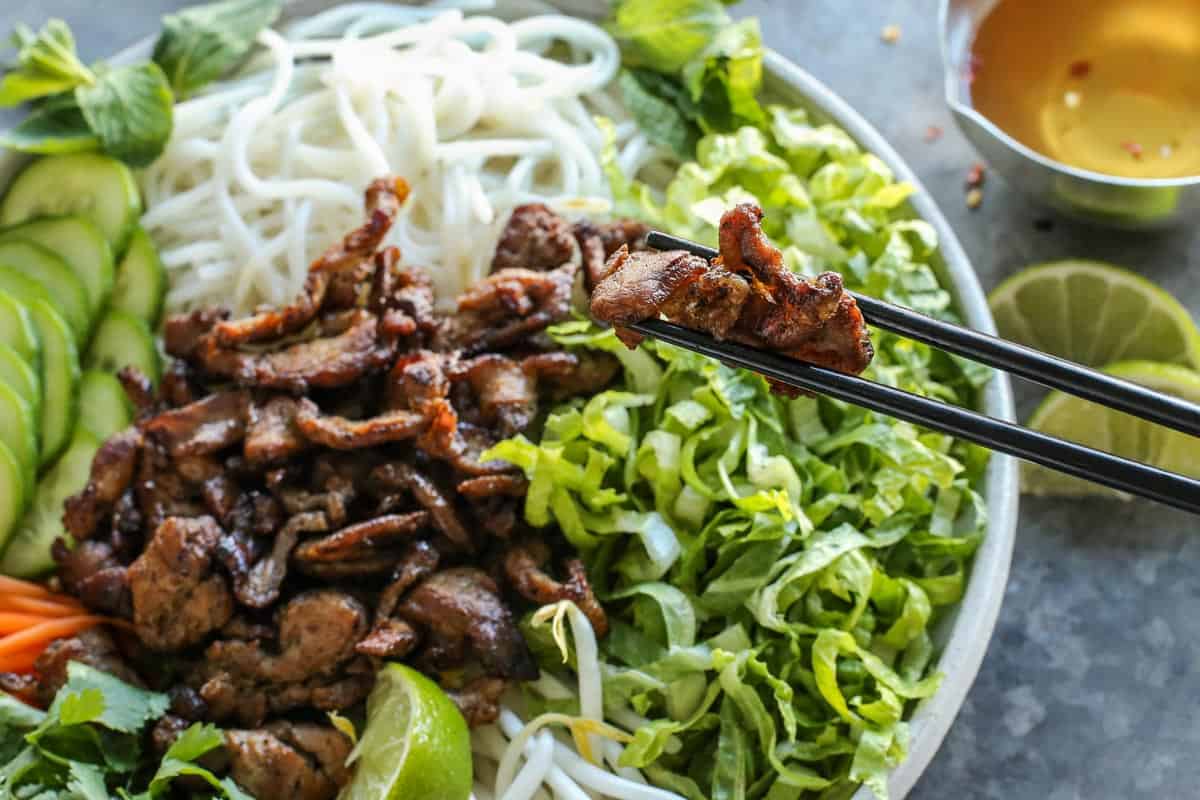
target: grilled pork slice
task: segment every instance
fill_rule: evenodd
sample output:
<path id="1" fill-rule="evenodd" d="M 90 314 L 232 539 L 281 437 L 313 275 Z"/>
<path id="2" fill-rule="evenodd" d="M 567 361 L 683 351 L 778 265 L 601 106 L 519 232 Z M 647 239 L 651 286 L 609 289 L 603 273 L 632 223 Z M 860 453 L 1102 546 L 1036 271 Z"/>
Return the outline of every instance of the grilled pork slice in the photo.
<path id="1" fill-rule="evenodd" d="M 334 796 L 338 789 L 349 781 L 349 769 L 344 765 L 353 745 L 344 735 L 332 728 L 316 725 L 280 721 L 256 730 L 229 730 L 225 735 L 230 764 L 230 777 L 255 797 L 275 797 L 293 800 L 325 800 Z"/>
<path id="2" fill-rule="evenodd" d="M 524 680 L 535 680 L 540 673 L 508 609 L 500 599 L 498 585 L 485 573 L 475 568 L 457 567 L 439 572 L 424 580 L 413 589 L 397 611 L 401 617 L 451 641 L 462 642 L 489 674 Z"/>
<path id="3" fill-rule="evenodd" d="M 761 228 L 762 210 L 751 204 L 741 204 L 723 214 L 719 229 L 720 256 L 710 262 L 683 251 L 631 251 L 621 247 L 609 259 L 604 276 L 591 295 L 591 312 L 597 319 L 616 325 L 618 334 L 629 346 L 636 346 L 642 337 L 620 326 L 662 317 L 678 324 L 756 347 L 779 351 L 801 360 L 853 374 L 863 371 L 874 356 L 866 324 L 852 296 L 845 292 L 840 275 L 827 272 L 807 280 L 785 268 L 780 251 L 767 240 Z"/>
<path id="4" fill-rule="evenodd" d="M 214 571 L 216 548 L 223 532 L 212 517 L 203 516 L 194 518 L 169 517 L 159 526 L 145 551 L 127 570 L 132 596 L 133 620 L 139 639 L 153 650 L 174 651 L 197 643 L 229 621 L 233 613 L 233 599 L 224 577 Z"/>

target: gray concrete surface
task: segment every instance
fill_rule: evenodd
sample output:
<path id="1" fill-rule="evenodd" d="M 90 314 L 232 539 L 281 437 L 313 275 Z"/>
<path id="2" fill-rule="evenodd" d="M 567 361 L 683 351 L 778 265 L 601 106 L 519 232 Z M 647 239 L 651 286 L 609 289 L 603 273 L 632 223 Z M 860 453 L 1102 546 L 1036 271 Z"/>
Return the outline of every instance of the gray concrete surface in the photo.
<path id="1" fill-rule="evenodd" d="M 991 800 L 1120 800 L 1145 797 L 1190 798 L 1200 796 L 1200 582 L 1200 527 L 1196 518 L 1142 502 L 1023 500 L 1012 577 L 998 628 L 977 681 L 942 750 L 911 796 L 915 800 L 987 799 Z M 1157 235 L 1107 232 L 1072 224 L 1033 207 L 994 176 L 987 181 L 983 207 L 968 212 L 963 200 L 963 179 L 975 156 L 954 127 L 942 101 L 934 0 L 748 0 L 734 12 L 760 16 L 766 42 L 828 83 L 881 130 L 912 165 L 949 218 L 987 289 L 1028 263 L 1066 257 L 1098 258 L 1130 266 L 1167 287 L 1195 313 L 1200 313 L 1200 242 L 1193 227 Z M 86 58 L 100 58 L 156 30 L 159 14 L 183 4 L 174 0 L 4 0 L 0 5 L 0 31 L 20 21 L 35 25 L 52 14 L 70 21 Z M 886 24 L 899 24 L 903 35 L 894 46 L 881 43 L 879 33 Z M 933 145 L 923 141 L 928 125 L 942 126 L 946 135 Z M 1025 414 L 1041 392 L 1018 386 Z"/>

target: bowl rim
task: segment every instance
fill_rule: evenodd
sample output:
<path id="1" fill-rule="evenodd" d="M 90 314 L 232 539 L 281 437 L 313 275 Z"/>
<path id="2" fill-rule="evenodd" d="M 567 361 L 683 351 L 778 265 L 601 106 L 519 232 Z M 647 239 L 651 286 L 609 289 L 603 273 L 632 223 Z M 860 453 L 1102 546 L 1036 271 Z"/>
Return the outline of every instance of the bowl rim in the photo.
<path id="1" fill-rule="evenodd" d="M 942 623 L 946 641 L 937 664 L 945 678 L 935 695 L 921 702 L 910 720 L 911 740 L 907 758 L 889 773 L 888 786 L 892 800 L 903 800 L 932 761 L 958 713 L 978 673 L 994 631 L 1005 592 L 1018 520 L 1019 478 L 1017 461 L 1008 455 L 992 453 L 982 489 L 989 513 L 985 537 L 973 560 L 965 594 L 956 609 Z M 997 333 L 984 290 L 959 240 L 936 203 L 906 162 L 877 129 L 847 102 L 809 72 L 771 48 L 764 48 L 764 86 L 777 81 L 804 98 L 803 103 L 847 132 L 862 147 L 884 161 L 897 177 L 915 188 L 907 203 L 916 216 L 932 225 L 940 242 L 933 261 L 968 326 L 987 333 Z M 981 393 L 980 409 L 999 420 L 1015 421 L 1015 410 L 1009 376 L 997 371 Z M 117 64 L 150 56 L 154 43 L 153 35 L 119 51 L 110 61 Z M 853 800 L 869 800 L 875 796 L 865 785 L 854 794 Z M 10 152 L 0 157 L 0 165 L 10 165 L 22 155 Z M 334 6 L 343 0 L 318 1 L 322 9 Z"/>

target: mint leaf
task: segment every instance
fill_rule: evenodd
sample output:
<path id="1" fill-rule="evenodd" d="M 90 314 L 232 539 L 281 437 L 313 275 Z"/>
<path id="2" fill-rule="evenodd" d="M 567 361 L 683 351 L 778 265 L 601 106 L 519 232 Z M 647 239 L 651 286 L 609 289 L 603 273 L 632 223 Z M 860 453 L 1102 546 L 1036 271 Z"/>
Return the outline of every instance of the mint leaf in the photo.
<path id="1" fill-rule="evenodd" d="M 99 147 L 99 140 L 89 127 L 73 95 L 69 94 L 48 99 L 15 126 L 0 133 L 0 146 L 23 152 L 42 154 L 58 154 L 94 150 Z"/>
<path id="2" fill-rule="evenodd" d="M 104 693 L 97 688 L 89 688 L 79 692 L 66 693 L 58 709 L 59 721 L 62 725 L 76 725 L 95 721 L 104 713 L 106 705 Z"/>
<path id="3" fill-rule="evenodd" d="M 222 2 L 187 9 L 163 18 L 163 31 L 156 44 L 153 58 L 168 77 L 170 86 L 182 100 L 224 73 L 249 51 L 258 33 L 277 19 L 282 5 L 281 0 L 226 0 Z"/>
<path id="4" fill-rule="evenodd" d="M 12 107 L 24 102 L 56 94 L 73 89 L 79 83 L 53 76 L 47 76 L 23 70 L 14 70 L 7 73 L 0 82 L 0 107 Z"/>
<path id="5" fill-rule="evenodd" d="M 78 58 L 73 37 L 66 23 L 58 19 L 51 19 L 37 35 L 26 26 L 18 26 L 12 38 L 18 47 L 17 68 L 8 72 L 0 83 L 0 107 L 11 107 L 27 101 L 60 93 L 94 81 L 95 76 Z"/>
<path id="6" fill-rule="evenodd" d="M 92 721 L 111 730 L 124 733 L 137 733 L 150 721 L 162 716 L 168 708 L 169 702 L 167 695 L 150 692 L 130 685 L 113 676 L 79 662 L 71 662 L 68 666 L 68 681 L 51 707 L 50 716 L 61 718 L 61 709 L 64 696 L 95 690 L 101 692 L 105 701 L 103 712 Z"/>
<path id="7" fill-rule="evenodd" d="M 155 160 L 165 148 L 173 127 L 173 97 L 165 76 L 160 68 L 152 62 L 104 70 L 94 85 L 77 87 L 75 97 L 88 125 L 98 138 L 105 152 L 135 167 L 146 166 Z"/>
<path id="8" fill-rule="evenodd" d="M 695 145 L 699 137 L 699 130 L 682 108 L 693 108 L 686 90 L 665 76 L 648 70 L 623 70 L 617 80 L 625 106 L 630 110 L 642 131 L 652 143 L 669 148 L 682 158 L 687 159 L 694 155 Z"/>
<path id="9" fill-rule="evenodd" d="M 7 73 L 0 82 L 0 107 L 13 105 L 46 97 L 23 122 L 0 134 L 0 146 L 24 152 L 44 154 L 66 153 L 100 149 L 134 167 L 146 166 L 163 152 L 172 130 L 174 98 L 165 75 L 158 66 L 150 62 L 113 68 L 101 66 L 89 69 L 78 58 L 70 29 L 60 20 L 50 20 L 39 34 L 19 26 L 13 38 L 19 48 L 17 68 Z"/>
<path id="10" fill-rule="evenodd" d="M 18 25 L 12 38 L 19 48 L 18 64 L 23 67 L 37 70 L 47 75 L 86 82 L 92 79 L 91 71 L 78 60 L 74 38 L 67 24 L 62 19 L 50 19 L 36 35 L 27 26 Z"/>

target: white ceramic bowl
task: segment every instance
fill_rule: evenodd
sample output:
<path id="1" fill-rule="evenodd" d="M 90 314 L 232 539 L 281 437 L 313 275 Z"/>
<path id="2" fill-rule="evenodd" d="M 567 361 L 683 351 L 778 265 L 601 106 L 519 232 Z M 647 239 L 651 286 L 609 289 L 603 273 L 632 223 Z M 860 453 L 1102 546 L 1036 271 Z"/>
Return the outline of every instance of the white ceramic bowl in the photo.
<path id="1" fill-rule="evenodd" d="M 988 469 L 984 494 L 990 514 L 986 537 L 974 559 L 966 593 L 958 608 L 942 620 L 933 636 L 942 653 L 937 667 L 945 676 L 938 693 L 921 703 L 912 719 L 912 739 L 908 758 L 890 775 L 889 788 L 893 800 L 903 800 L 929 764 L 953 722 L 978 671 L 996 623 L 1005 588 L 1014 540 L 1019 489 L 1016 461 L 1009 457 L 995 454 Z M 899 179 L 911 183 L 916 189 L 908 205 L 913 216 L 922 218 L 936 229 L 941 246 L 933 265 L 946 288 L 952 293 L 957 310 L 970 327 L 995 334 L 995 326 L 978 279 L 953 231 L 913 172 L 881 135 L 849 105 L 802 68 L 772 50 L 767 52 L 764 68 L 764 90 L 771 100 L 808 109 L 816 118 L 837 124 L 863 147 L 886 162 Z M 1015 419 L 1010 385 L 1006 376 L 997 373 L 982 394 L 980 410 L 1003 420 Z M 499 0 L 497 13 L 512 18 L 547 9 L 540 0 Z M 334 0 L 297 0 L 290 3 L 285 16 L 294 20 L 339 4 Z M 561 0 L 555 5 L 565 11 L 594 18 L 608 5 L 597 0 Z M 146 39 L 111 59 L 115 63 L 149 56 L 154 41 Z M 0 179 L 5 185 L 25 159 L 13 154 L 0 154 Z M 874 795 L 863 787 L 853 800 L 869 800 Z"/>

